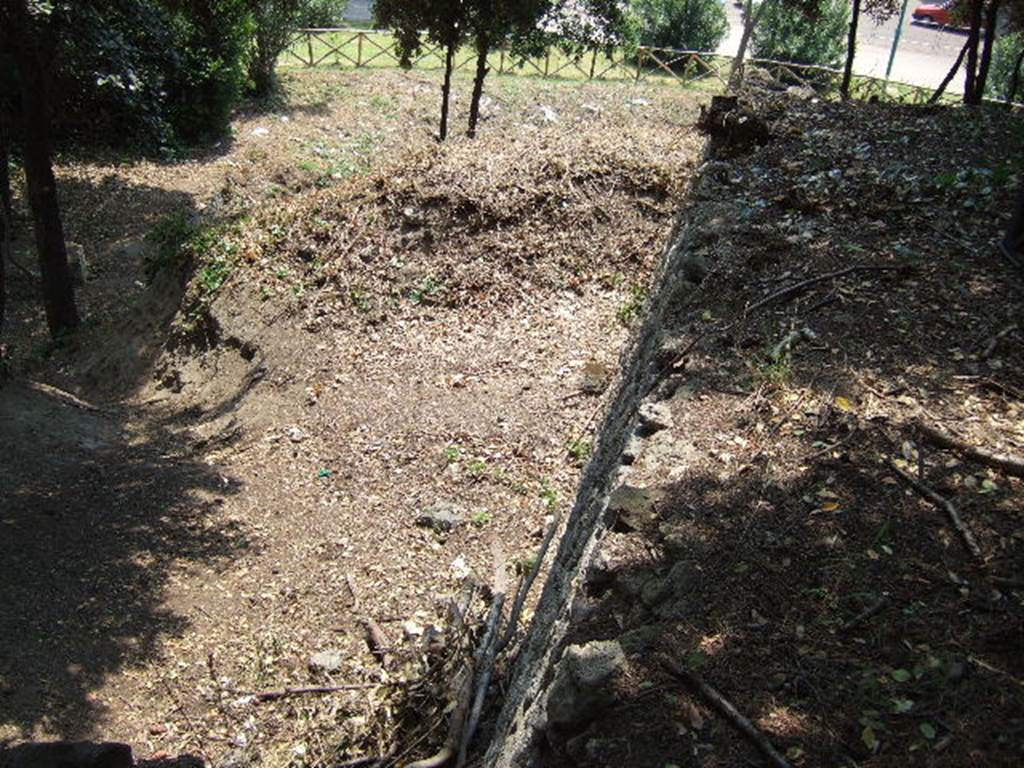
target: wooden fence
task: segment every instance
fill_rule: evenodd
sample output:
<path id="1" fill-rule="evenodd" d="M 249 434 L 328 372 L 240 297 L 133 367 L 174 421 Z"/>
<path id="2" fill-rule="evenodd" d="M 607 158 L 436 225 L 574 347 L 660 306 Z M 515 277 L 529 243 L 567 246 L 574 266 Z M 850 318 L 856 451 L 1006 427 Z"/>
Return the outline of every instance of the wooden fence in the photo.
<path id="1" fill-rule="evenodd" d="M 503 50 L 494 51 L 488 62 L 494 73 L 589 80 L 631 80 L 635 82 L 657 81 L 720 90 L 726 86 L 732 65 L 732 57 L 712 53 L 643 46 L 631 54 L 618 50 L 609 53 L 594 50 L 581 57 L 568 56 L 554 48 L 538 58 L 516 57 Z M 336 66 L 357 68 L 398 66 L 400 62 L 390 32 L 379 30 L 310 28 L 296 30 L 282 60 L 282 64 L 297 63 L 305 67 Z M 780 87 L 793 86 L 809 87 L 823 96 L 838 93 L 843 71 L 827 67 L 757 59 L 746 61 L 747 71 Z M 857 75 L 851 85 L 851 95 L 859 99 L 918 104 L 927 103 L 934 91 L 929 88 Z M 444 52 L 437 46 L 426 45 L 410 62 L 414 68 L 437 69 L 444 67 Z M 455 70 L 474 67 L 476 62 L 471 51 L 465 50 L 456 55 Z"/>

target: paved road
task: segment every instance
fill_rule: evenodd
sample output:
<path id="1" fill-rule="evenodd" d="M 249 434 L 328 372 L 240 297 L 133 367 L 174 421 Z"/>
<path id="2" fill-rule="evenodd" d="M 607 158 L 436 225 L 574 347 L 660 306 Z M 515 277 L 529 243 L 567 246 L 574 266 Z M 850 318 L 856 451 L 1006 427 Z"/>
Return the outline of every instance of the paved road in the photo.
<path id="1" fill-rule="evenodd" d="M 900 43 L 891 76 L 893 80 L 935 88 L 944 77 L 963 45 L 966 32 L 919 24 L 910 20 L 911 13 L 916 4 L 912 0 L 908 8 Z M 855 71 L 860 74 L 884 77 L 892 42 L 898 23 L 898 17 L 879 24 L 863 14 L 859 26 L 857 55 L 855 61 Z M 726 9 L 730 24 L 729 34 L 718 49 L 719 54 L 734 55 L 737 50 L 742 29 L 740 10 L 731 2 L 727 2 Z M 962 80 L 958 77 L 949 87 L 949 91 L 962 91 Z"/>

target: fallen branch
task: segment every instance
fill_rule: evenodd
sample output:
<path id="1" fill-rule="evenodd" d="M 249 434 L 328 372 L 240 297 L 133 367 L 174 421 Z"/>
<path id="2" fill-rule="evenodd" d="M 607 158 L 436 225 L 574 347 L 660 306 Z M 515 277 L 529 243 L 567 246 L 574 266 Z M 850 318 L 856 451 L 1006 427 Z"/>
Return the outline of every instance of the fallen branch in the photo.
<path id="1" fill-rule="evenodd" d="M 449 722 L 449 729 L 444 746 L 437 753 L 424 759 L 407 764 L 404 768 L 439 768 L 447 763 L 456 756 L 461 742 L 473 692 L 472 679 L 472 674 L 466 673 L 463 677 L 456 696 L 456 705 L 452 712 L 451 718 Z"/>
<path id="2" fill-rule="evenodd" d="M 508 646 L 514 636 L 525 601 L 540 570 L 555 535 L 560 527 L 561 512 L 553 520 L 546 533 L 536 557 L 535 565 L 524 578 L 516 594 L 505 634 L 496 650 L 499 654 Z"/>
<path id="3" fill-rule="evenodd" d="M 495 594 L 476 666 L 476 682 L 472 708 L 461 740 L 456 767 L 461 768 L 465 763 L 469 746 L 475 734 L 492 674 L 497 650 L 499 626 L 506 593 L 502 591 Z"/>
<path id="4" fill-rule="evenodd" d="M 894 473 L 920 495 L 945 511 L 954 529 L 958 532 L 967 548 L 976 559 L 983 562 L 984 558 L 973 534 L 964 522 L 955 506 L 928 485 L 903 470 L 890 460 L 886 463 Z"/>
<path id="5" fill-rule="evenodd" d="M 773 303 L 795 297 L 808 288 L 818 283 L 836 279 L 858 272 L 877 271 L 907 271 L 911 268 L 905 264 L 895 264 L 891 265 L 856 265 L 807 279 L 779 290 L 743 310 L 743 319 L 751 313 Z M 710 329 L 699 335 L 684 348 L 677 356 L 671 367 L 675 368 L 680 366 L 691 351 L 706 338 L 727 333 L 735 327 L 739 321 L 738 319 L 718 329 Z"/>
<path id="6" fill-rule="evenodd" d="M 1000 469 L 1007 474 L 1019 477 L 1024 477 L 1024 459 L 1010 455 L 993 453 L 970 445 L 945 432 L 923 423 L 917 423 L 919 432 L 932 443 L 937 446 L 950 449 L 966 457 L 984 465 Z"/>
<path id="7" fill-rule="evenodd" d="M 979 357 L 982 360 L 986 360 L 992 356 L 998 347 L 1000 341 L 1007 336 L 1021 329 L 1018 323 L 1012 323 L 988 339 Z"/>
<path id="8" fill-rule="evenodd" d="M 65 404 L 92 413 L 103 413 L 102 409 L 82 399 L 71 393 L 57 387 L 40 382 L 28 382 L 28 387 L 35 391 L 59 400 Z"/>
<path id="9" fill-rule="evenodd" d="M 354 758 L 334 765 L 334 768 L 360 768 L 363 766 L 381 764 L 387 757 L 378 756 L 366 756 L 358 758 Z"/>
<path id="10" fill-rule="evenodd" d="M 698 676 L 684 668 L 668 656 L 660 654 L 658 658 L 663 668 L 673 676 L 695 690 L 728 720 L 736 729 L 742 733 L 775 768 L 791 768 L 790 764 L 771 744 L 763 733 L 747 718 L 738 711 L 734 705 Z"/>
<path id="11" fill-rule="evenodd" d="M 744 310 L 744 316 L 750 313 L 776 302 L 792 298 L 799 294 L 811 286 L 818 283 L 840 278 L 853 273 L 871 271 L 905 271 L 909 268 L 903 264 L 895 265 L 856 265 L 807 279 L 779 290 Z"/>
<path id="12" fill-rule="evenodd" d="M 387 685 L 397 685 L 401 683 L 371 683 L 297 687 L 289 687 L 278 689 L 253 692 L 242 692 L 236 691 L 235 693 L 242 696 L 251 696 L 258 702 L 268 702 L 299 695 L 314 694 L 325 694 L 346 691 L 371 689 Z"/>
<path id="13" fill-rule="evenodd" d="M 848 632 L 879 613 L 888 605 L 888 596 L 883 594 L 854 617 L 845 623 L 841 628 L 843 632 Z"/>
<path id="14" fill-rule="evenodd" d="M 365 639 L 369 650 L 376 660 L 381 664 L 385 664 L 387 660 L 387 652 L 390 645 L 380 626 L 372 618 L 366 617 L 359 621 L 365 629 Z"/>

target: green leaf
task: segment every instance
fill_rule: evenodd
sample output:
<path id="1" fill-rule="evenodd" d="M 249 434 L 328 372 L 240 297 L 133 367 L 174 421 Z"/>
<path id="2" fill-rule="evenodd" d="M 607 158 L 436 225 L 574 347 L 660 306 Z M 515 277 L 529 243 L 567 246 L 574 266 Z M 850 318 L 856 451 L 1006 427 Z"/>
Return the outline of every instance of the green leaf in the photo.
<path id="1" fill-rule="evenodd" d="M 914 701 L 909 699 L 899 698 L 893 698 L 891 701 L 893 712 L 899 714 L 903 714 L 908 712 L 914 707 Z"/>
<path id="2" fill-rule="evenodd" d="M 922 722 L 919 726 L 919 730 L 924 737 L 929 740 L 933 740 L 936 738 L 937 732 L 934 726 L 928 722 Z"/>
<path id="3" fill-rule="evenodd" d="M 898 682 L 908 682 L 912 677 L 911 673 L 905 669 L 896 669 L 891 673 L 891 677 Z"/>
<path id="4" fill-rule="evenodd" d="M 862 741 L 869 750 L 873 752 L 878 748 L 879 742 L 872 727 L 868 726 L 863 729 L 861 736 Z"/>

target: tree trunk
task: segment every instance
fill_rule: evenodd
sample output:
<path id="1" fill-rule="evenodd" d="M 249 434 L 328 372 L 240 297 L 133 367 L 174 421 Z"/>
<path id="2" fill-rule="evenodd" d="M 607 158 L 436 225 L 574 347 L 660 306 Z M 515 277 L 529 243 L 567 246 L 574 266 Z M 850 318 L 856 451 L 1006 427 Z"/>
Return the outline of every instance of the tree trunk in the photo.
<path id="1" fill-rule="evenodd" d="M 450 96 L 452 75 L 454 66 L 455 47 L 455 43 L 451 43 L 446 47 L 445 64 L 445 70 L 442 88 L 442 102 L 441 117 L 439 135 L 439 141 L 445 141 L 448 134 L 449 112 Z"/>
<path id="2" fill-rule="evenodd" d="M 997 18 L 1000 0 L 990 0 L 985 17 L 985 30 L 984 43 L 975 85 L 978 103 L 984 98 L 991 61 L 994 43 L 997 35 L 996 28 L 998 22 Z"/>
<path id="3" fill-rule="evenodd" d="M 861 6 L 861 0 L 853 0 L 852 15 L 849 28 L 846 59 L 843 78 L 840 91 L 841 95 L 844 100 L 849 99 L 856 48 L 856 42 L 857 38 L 859 17 Z"/>
<path id="4" fill-rule="evenodd" d="M 928 105 L 936 104 L 939 100 L 954 77 L 959 70 L 970 45 L 969 39 L 961 49 L 953 65 L 943 80 L 928 101 Z"/>
<path id="5" fill-rule="evenodd" d="M 980 103 L 980 94 L 976 94 L 976 83 L 978 64 L 978 47 L 980 40 L 980 31 L 982 22 L 983 0 L 972 0 L 970 8 L 970 28 L 967 43 L 967 63 L 965 81 L 964 97 L 963 102 L 969 105 L 975 105 Z"/>
<path id="6" fill-rule="evenodd" d="M 756 27 L 765 9 L 772 0 L 763 0 L 756 10 L 753 7 L 753 0 L 747 0 L 744 12 L 744 27 L 737 54 L 734 60 L 732 71 L 730 75 L 728 86 L 729 90 L 735 90 L 742 84 L 745 72 L 745 58 L 747 49 Z"/>
<path id="7" fill-rule="evenodd" d="M 477 56 L 476 69 L 469 113 L 469 122 L 467 135 L 471 138 L 475 138 L 479 115 L 480 102 L 482 97 L 484 82 L 489 70 L 487 63 L 487 57 L 490 47 L 490 43 L 487 34 L 482 32 L 476 36 L 476 48 Z"/>
<path id="8" fill-rule="evenodd" d="M 5 271 L 7 261 L 10 255 L 11 221 L 9 170 L 9 143 L 6 125 L 5 105 L 0 100 L 0 339 L 2 337 L 5 315 L 6 293 Z"/>
<path id="9" fill-rule="evenodd" d="M 48 326 L 53 338 L 77 327 L 80 321 L 75 301 L 72 276 L 68 263 L 56 186 L 51 161 L 46 76 L 39 53 L 33 42 L 34 35 L 29 29 L 26 14 L 22 10 L 22 18 L 26 20 L 17 53 L 23 125 L 22 149 L 28 201 L 32 216 Z"/>
<path id="10" fill-rule="evenodd" d="M 1014 102 L 1021 78 L 1022 67 L 1024 67 L 1024 45 L 1017 58 L 1014 68 L 1006 99 L 1010 103 Z"/>
<path id="11" fill-rule="evenodd" d="M 1019 266 L 1024 266 L 1024 186 L 1022 184 L 1018 197 L 1015 211 L 1002 243 L 1002 248 L 1009 259 Z"/>

